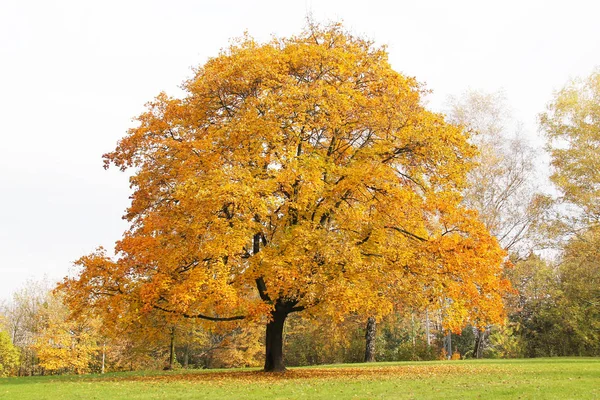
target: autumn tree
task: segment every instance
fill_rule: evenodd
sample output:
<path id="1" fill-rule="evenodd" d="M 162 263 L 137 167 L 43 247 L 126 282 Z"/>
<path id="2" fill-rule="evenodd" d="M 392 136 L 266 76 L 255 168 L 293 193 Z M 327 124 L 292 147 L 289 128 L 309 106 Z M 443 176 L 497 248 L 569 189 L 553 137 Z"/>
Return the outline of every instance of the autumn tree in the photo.
<path id="1" fill-rule="evenodd" d="M 528 256 L 536 246 L 535 228 L 541 214 L 545 211 L 547 204 L 545 197 L 538 193 L 536 187 L 537 177 L 535 163 L 537 157 L 535 149 L 528 143 L 520 123 L 514 119 L 502 93 L 485 93 L 471 90 L 459 97 L 450 99 L 448 117 L 451 121 L 465 126 L 472 134 L 470 140 L 480 150 L 475 159 L 476 165 L 468 174 L 468 183 L 464 191 L 464 201 L 467 207 L 477 210 L 482 221 L 491 234 L 497 238 L 501 246 L 513 256 L 513 260 Z M 490 326 L 483 330 L 475 329 L 473 356 L 481 359 L 490 330 Z"/>
<path id="2" fill-rule="evenodd" d="M 19 362 L 20 354 L 19 349 L 15 346 L 13 344 L 8 333 L 4 330 L 0 330 L 0 377 L 9 375 L 13 374 L 18 366 Z"/>
<path id="3" fill-rule="evenodd" d="M 547 149 L 550 153 L 552 170 L 551 180 L 561 192 L 563 202 L 577 207 L 568 215 L 562 217 L 571 217 L 571 226 L 578 228 L 592 225 L 597 226 L 600 219 L 600 160 L 598 156 L 600 147 L 600 70 L 597 70 L 586 79 L 573 80 L 561 90 L 557 92 L 548 106 L 548 111 L 540 115 L 540 126 L 547 136 Z"/>
<path id="4" fill-rule="evenodd" d="M 543 209 L 536 186 L 538 179 L 536 168 L 537 150 L 529 144 L 521 124 L 514 119 L 502 93 L 488 93 L 469 91 L 459 98 L 451 98 L 448 117 L 451 121 L 463 125 L 472 133 L 470 141 L 477 146 L 479 153 L 475 158 L 476 166 L 468 174 L 468 184 L 464 192 L 464 200 L 467 206 L 478 211 L 485 226 L 498 240 L 505 250 L 514 254 L 524 256 L 530 254 L 535 244 L 532 236 L 535 232 L 533 227 Z"/>
<path id="5" fill-rule="evenodd" d="M 36 352 L 41 367 L 46 371 L 51 373 L 70 372 L 79 374 L 89 372 L 95 361 L 100 350 L 98 329 L 98 321 L 93 319 L 81 320 L 68 319 L 68 310 L 62 301 L 62 296 L 56 293 L 48 296 L 47 300 L 43 305 L 39 316 L 41 328 L 32 346 Z"/>
<path id="6" fill-rule="evenodd" d="M 559 299 L 560 309 L 555 308 L 547 320 L 557 334 L 556 346 L 550 347 L 556 354 L 576 354 L 597 355 L 600 350 L 598 346 L 598 329 L 600 322 L 598 311 L 599 252 L 600 238 L 600 70 L 596 69 L 588 78 L 573 80 L 555 94 L 548 106 L 548 111 L 540 115 L 540 126 L 548 138 L 547 147 L 551 157 L 552 174 L 551 179 L 561 194 L 557 201 L 558 214 L 554 221 L 554 227 L 559 227 L 558 234 L 565 240 L 561 247 L 560 264 L 558 271 L 560 295 Z"/>
<path id="7" fill-rule="evenodd" d="M 475 151 L 462 128 L 445 122 L 442 116 L 426 110 L 420 102 L 422 89 L 415 80 L 391 70 L 385 49 L 346 32 L 338 25 L 323 27 L 311 25 L 301 35 L 260 44 L 246 36 L 197 69 L 195 75 L 184 83 L 185 97 L 176 99 L 160 93 L 112 153 L 105 154 L 105 164 L 132 170 L 132 202 L 125 216 L 132 226 L 117 243 L 115 259 L 100 251 L 79 259 L 80 274 L 62 283 L 72 308 L 94 307 L 112 319 L 125 312 L 143 313 L 156 310 L 206 321 L 266 322 L 265 371 L 283 371 L 283 328 L 288 314 L 302 311 L 339 320 L 344 314 L 383 315 L 390 312 L 395 299 L 436 298 L 443 292 L 448 301 L 448 325 L 456 331 L 469 321 L 500 322 L 503 317 L 501 296 L 507 284 L 501 277 L 504 253 L 473 212 L 462 206 L 461 195 Z"/>
<path id="8" fill-rule="evenodd" d="M 4 319 L 3 324 L 12 342 L 20 351 L 18 375 L 33 375 L 40 372 L 37 355 L 33 346 L 34 342 L 42 329 L 42 324 L 41 315 L 44 304 L 47 302 L 51 286 L 48 282 L 42 281 L 29 281 L 21 288 L 13 293 L 12 298 L 0 306 Z"/>

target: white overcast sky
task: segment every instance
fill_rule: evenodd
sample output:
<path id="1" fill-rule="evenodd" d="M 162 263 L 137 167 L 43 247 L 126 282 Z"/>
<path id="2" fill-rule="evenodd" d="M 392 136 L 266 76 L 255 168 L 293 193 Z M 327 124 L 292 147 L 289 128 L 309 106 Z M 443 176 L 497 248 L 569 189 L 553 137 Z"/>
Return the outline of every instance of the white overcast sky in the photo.
<path id="1" fill-rule="evenodd" d="M 426 83 L 433 92 L 429 99 L 431 107 L 440 107 L 449 95 L 459 95 L 469 88 L 490 91 L 503 90 L 509 104 L 533 137 L 536 132 L 536 117 L 557 90 L 571 78 L 588 75 L 600 62 L 600 1 L 584 1 L 349 1 L 222 1 L 0 0 L 0 300 L 32 279 L 58 279 L 70 272 L 73 261 L 101 245 L 110 249 L 126 228 L 121 216 L 128 205 L 130 192 L 126 174 L 102 168 L 102 154 L 111 150 L 132 124 L 131 119 L 143 111 L 143 105 L 161 91 L 177 95 L 179 84 L 191 75 L 191 67 L 201 64 L 245 31 L 263 42 L 272 35 L 289 36 L 302 30 L 308 10 L 317 21 L 342 20 L 348 29 L 388 46 L 393 68 Z"/>

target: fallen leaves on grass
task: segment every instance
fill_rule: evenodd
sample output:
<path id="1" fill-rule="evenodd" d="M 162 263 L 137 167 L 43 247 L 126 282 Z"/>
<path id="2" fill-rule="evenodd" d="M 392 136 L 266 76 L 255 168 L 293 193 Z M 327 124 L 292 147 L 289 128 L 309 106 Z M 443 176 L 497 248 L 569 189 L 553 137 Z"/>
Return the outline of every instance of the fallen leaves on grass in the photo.
<path id="1" fill-rule="evenodd" d="M 271 383 L 279 381 L 296 380 L 377 380 L 402 378 L 413 379 L 470 374 L 477 374 L 497 372 L 495 368 L 487 366 L 455 365 L 427 365 L 421 366 L 412 365 L 408 366 L 355 367 L 323 368 L 296 368 L 290 369 L 284 373 L 267 373 L 260 371 L 187 371 L 180 373 L 173 373 L 161 375 L 114 377 L 105 379 L 111 381 L 127 381 L 166 382 L 180 381 L 195 382 L 200 381 L 210 383 L 230 382 L 235 381 L 242 383 Z"/>

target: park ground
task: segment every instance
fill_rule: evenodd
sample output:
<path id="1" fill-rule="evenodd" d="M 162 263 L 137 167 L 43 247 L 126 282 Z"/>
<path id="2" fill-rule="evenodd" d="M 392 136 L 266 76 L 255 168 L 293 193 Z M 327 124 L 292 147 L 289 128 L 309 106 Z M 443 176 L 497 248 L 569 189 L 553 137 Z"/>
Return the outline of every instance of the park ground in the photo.
<path id="1" fill-rule="evenodd" d="M 0 399 L 38 400 L 71 399 L 315 399 L 513 399 L 600 399 L 600 358 L 547 358 L 520 360 L 490 360 L 380 363 L 291 368 L 284 374 L 266 374 L 255 369 L 215 370 L 192 370 L 112 373 L 100 375 L 26 377 L 0 379 Z"/>

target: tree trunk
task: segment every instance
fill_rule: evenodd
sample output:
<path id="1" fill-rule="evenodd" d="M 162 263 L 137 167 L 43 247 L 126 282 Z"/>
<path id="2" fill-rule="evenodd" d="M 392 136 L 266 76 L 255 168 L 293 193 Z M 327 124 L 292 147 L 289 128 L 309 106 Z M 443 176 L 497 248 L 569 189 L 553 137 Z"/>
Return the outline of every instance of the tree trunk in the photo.
<path id="1" fill-rule="evenodd" d="M 366 342 L 365 355 L 364 362 L 375 362 L 375 349 L 376 327 L 376 321 L 374 317 L 369 317 L 367 321 L 366 331 L 365 336 Z"/>
<path id="2" fill-rule="evenodd" d="M 446 338 L 446 348 L 447 358 L 450 359 L 451 359 L 453 354 L 452 351 L 452 335 L 451 331 L 448 331 Z"/>
<path id="3" fill-rule="evenodd" d="M 283 358 L 283 329 L 285 321 L 290 311 L 286 303 L 283 303 L 278 301 L 275 306 L 275 310 L 271 312 L 272 320 L 266 325 L 266 339 L 265 344 L 266 346 L 264 372 L 283 372 L 286 370 Z"/>
<path id="4" fill-rule="evenodd" d="M 479 358 L 480 358 L 479 354 L 479 350 L 481 345 L 481 332 L 479 329 L 475 328 L 475 342 L 473 352 L 473 357 L 478 359 Z"/>
<path id="5" fill-rule="evenodd" d="M 473 354 L 474 358 L 480 359 L 483 358 L 484 342 L 485 342 L 487 329 L 483 331 L 478 330 L 477 328 L 476 333 L 474 350 Z"/>
<path id="6" fill-rule="evenodd" d="M 107 343 L 103 342 L 102 353 L 102 359 L 101 370 L 101 374 L 104 374 L 105 372 L 105 366 L 106 348 L 106 344 Z"/>
<path id="7" fill-rule="evenodd" d="M 186 343 L 184 350 L 184 354 L 183 365 L 184 368 L 188 368 L 189 364 L 189 358 L 190 348 L 189 343 Z"/>
<path id="8" fill-rule="evenodd" d="M 425 331 L 426 336 L 427 348 L 429 349 L 430 345 L 431 346 L 430 327 L 430 321 L 429 316 L 428 309 L 426 309 L 426 333 Z"/>
<path id="9" fill-rule="evenodd" d="M 170 351 L 169 364 L 168 368 L 169 370 L 173 370 L 176 359 L 175 350 L 175 327 L 172 327 L 171 330 Z"/>

